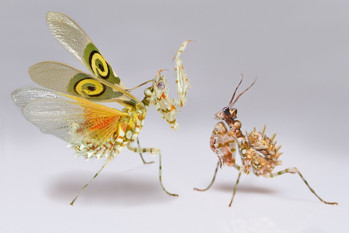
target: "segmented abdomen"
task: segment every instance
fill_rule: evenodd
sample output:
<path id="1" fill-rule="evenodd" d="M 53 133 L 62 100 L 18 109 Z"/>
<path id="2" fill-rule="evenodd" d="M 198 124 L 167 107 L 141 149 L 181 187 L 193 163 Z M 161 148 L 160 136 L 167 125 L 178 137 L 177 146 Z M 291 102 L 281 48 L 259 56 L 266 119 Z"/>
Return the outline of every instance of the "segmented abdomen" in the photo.
<path id="1" fill-rule="evenodd" d="M 253 172 L 257 175 L 266 175 L 272 172 L 276 166 L 280 165 L 282 163 L 279 159 L 282 153 L 278 151 L 282 146 L 276 146 L 276 141 L 274 141 L 276 134 L 274 134 L 270 139 L 265 133 L 265 126 L 262 131 L 258 132 L 254 129 L 251 133 L 247 133 L 247 138 L 250 146 L 254 151 L 250 153 L 252 160 L 252 164 Z"/>
<path id="2" fill-rule="evenodd" d="M 95 158 L 97 159 L 107 157 L 110 155 L 116 157 L 119 152 L 129 143 L 136 139 L 144 123 L 144 116 L 134 114 L 133 117 L 125 117 L 121 119 L 117 126 L 117 129 L 109 129 L 115 131 L 113 135 L 105 142 L 99 143 L 91 138 L 84 140 L 79 141 L 75 143 L 71 143 L 68 145 L 76 150 L 76 156 L 83 156 L 87 159 Z M 73 124 L 71 130 L 72 133 L 79 134 L 79 124 Z"/>

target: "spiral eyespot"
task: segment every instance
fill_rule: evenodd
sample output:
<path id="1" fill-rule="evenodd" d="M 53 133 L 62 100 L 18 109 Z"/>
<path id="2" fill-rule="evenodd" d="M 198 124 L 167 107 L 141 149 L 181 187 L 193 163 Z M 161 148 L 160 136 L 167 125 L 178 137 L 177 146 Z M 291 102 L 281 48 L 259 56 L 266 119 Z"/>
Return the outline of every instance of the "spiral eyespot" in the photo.
<path id="1" fill-rule="evenodd" d="M 107 79 L 109 76 L 110 72 L 108 64 L 101 54 L 97 51 L 95 50 L 90 53 L 89 62 L 91 68 L 94 73 L 98 76 L 102 78 Z"/>
<path id="2" fill-rule="evenodd" d="M 102 95 L 105 91 L 105 86 L 96 80 L 89 78 L 85 78 L 87 79 L 82 79 L 77 82 L 74 87 L 75 92 L 83 96 L 87 96 L 94 97 Z"/>

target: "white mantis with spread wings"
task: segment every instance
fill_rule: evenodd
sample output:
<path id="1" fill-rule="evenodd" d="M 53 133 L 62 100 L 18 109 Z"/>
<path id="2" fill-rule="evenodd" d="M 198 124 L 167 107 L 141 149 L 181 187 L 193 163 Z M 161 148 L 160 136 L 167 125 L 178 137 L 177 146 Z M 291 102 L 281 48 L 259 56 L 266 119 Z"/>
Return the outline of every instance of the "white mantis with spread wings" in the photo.
<path id="1" fill-rule="evenodd" d="M 56 39 L 83 64 L 87 67 L 91 74 L 78 70 L 65 64 L 49 61 L 42 62 L 30 67 L 29 73 L 33 81 L 48 89 L 34 88 L 24 88 L 14 91 L 12 95 L 14 101 L 21 109 L 24 116 L 31 122 L 40 128 L 42 132 L 52 134 L 66 141 L 78 154 L 87 158 L 105 158 L 106 161 L 90 182 L 100 173 L 107 164 L 115 158 L 124 147 L 139 154 L 144 163 L 146 163 L 141 154 L 148 152 L 155 155 L 159 155 L 159 177 L 162 188 L 166 193 L 172 196 L 179 196 L 166 190 L 162 181 L 161 154 L 158 148 L 140 148 L 138 136 L 143 124 L 149 106 L 153 104 L 161 116 L 175 129 L 179 128 L 176 119 L 177 109 L 183 106 L 186 102 L 186 94 L 190 86 L 187 76 L 184 70 L 180 56 L 190 41 L 184 41 L 174 58 L 177 93 L 180 100 L 168 98 L 168 89 L 166 77 L 162 76 L 159 69 L 154 78 L 132 89 L 127 89 L 90 39 L 80 26 L 65 14 L 57 12 L 48 12 L 47 17 L 48 26 Z M 130 93 L 134 89 L 151 82 L 151 86 L 145 89 L 143 100 L 139 100 Z M 121 111 L 95 102 L 114 102 L 120 104 L 124 107 Z M 87 183 L 73 200 L 72 205 L 89 183 Z"/>

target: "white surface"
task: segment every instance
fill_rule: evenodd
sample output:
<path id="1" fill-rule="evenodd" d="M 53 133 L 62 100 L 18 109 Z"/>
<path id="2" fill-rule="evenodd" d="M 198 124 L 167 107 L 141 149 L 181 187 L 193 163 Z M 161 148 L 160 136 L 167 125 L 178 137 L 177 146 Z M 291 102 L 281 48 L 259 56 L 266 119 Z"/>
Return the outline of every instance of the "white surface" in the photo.
<path id="1" fill-rule="evenodd" d="M 267 233 L 349 232 L 348 215 L 348 181 L 347 166 L 349 162 L 347 148 L 348 135 L 349 41 L 349 3 L 345 1 L 241 1 L 77 1 L 33 1 L 2 1 L 0 12 L 2 78 L 0 136 L 0 232 L 210 232 Z M 152 108 L 149 113 L 140 136 L 141 145 L 161 148 L 163 156 L 163 179 L 168 190 L 180 194 L 179 198 L 169 197 L 162 191 L 158 181 L 158 166 L 154 165 L 143 166 L 137 155 L 124 150 L 82 194 L 73 208 L 68 204 L 79 190 L 102 165 L 103 161 L 85 161 L 81 158 L 75 159 L 62 141 L 52 136 L 42 134 L 22 116 L 10 99 L 10 94 L 14 89 L 34 85 L 26 72 L 30 65 L 43 60 L 58 60 L 82 69 L 81 65 L 54 40 L 45 23 L 45 15 L 48 10 L 62 11 L 75 19 L 89 35 L 128 87 L 132 87 L 152 77 L 159 68 L 172 69 L 171 59 L 180 43 L 188 38 L 199 41 L 190 45 L 183 55 L 184 64 L 192 84 L 187 105 L 179 115 L 180 130 L 174 133 Z M 283 145 L 282 168 L 297 166 L 318 194 L 326 200 L 339 202 L 339 206 L 327 206 L 318 201 L 296 175 L 286 175 L 273 179 L 258 178 L 253 175 L 242 177 L 232 209 L 227 207 L 237 175 L 236 170 L 226 168 L 220 170 L 213 188 L 205 193 L 192 192 L 192 187 L 204 187 L 210 182 L 216 163 L 216 157 L 207 145 L 214 124 L 213 115 L 230 100 L 233 91 L 240 78 L 240 72 L 245 74 L 244 88 L 258 75 L 257 84 L 240 99 L 237 105 L 244 130 L 250 130 L 255 126 L 261 129 L 266 122 L 268 133 L 278 132 L 277 140 Z M 172 72 L 168 72 L 168 81 L 174 83 Z M 134 92 L 141 98 L 142 90 Z M 173 84 L 171 94 L 176 94 Z"/>

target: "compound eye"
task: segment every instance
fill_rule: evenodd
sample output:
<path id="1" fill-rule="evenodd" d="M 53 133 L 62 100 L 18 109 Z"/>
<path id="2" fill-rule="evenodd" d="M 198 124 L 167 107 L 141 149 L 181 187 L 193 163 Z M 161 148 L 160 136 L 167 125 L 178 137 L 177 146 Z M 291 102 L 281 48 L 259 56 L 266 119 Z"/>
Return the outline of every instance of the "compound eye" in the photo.
<path id="1" fill-rule="evenodd" d="M 229 116 L 230 115 L 230 111 L 228 107 L 224 107 L 222 110 L 222 112 L 225 116 Z"/>
<path id="2" fill-rule="evenodd" d="M 157 87 L 162 90 L 166 89 L 165 88 L 165 83 L 161 81 L 157 84 Z"/>
<path id="3" fill-rule="evenodd" d="M 232 116 L 236 116 L 237 114 L 237 109 L 235 108 L 231 109 L 230 108 L 230 113 Z"/>

